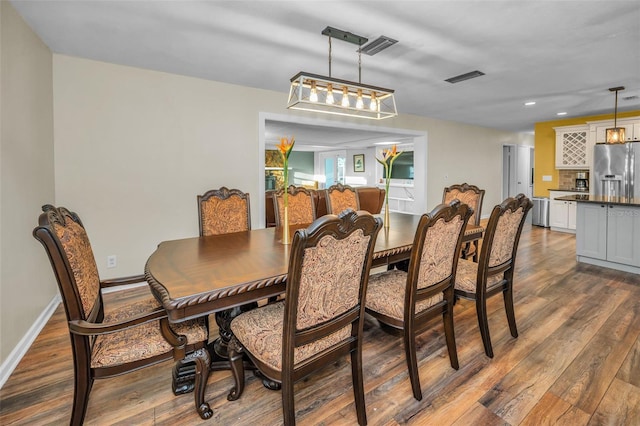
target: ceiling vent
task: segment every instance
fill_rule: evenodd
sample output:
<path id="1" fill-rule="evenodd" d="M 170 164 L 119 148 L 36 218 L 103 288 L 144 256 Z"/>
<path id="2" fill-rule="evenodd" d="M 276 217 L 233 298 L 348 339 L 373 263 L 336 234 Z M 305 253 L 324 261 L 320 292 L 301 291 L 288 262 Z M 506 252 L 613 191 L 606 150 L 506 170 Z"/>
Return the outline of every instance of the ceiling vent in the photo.
<path id="1" fill-rule="evenodd" d="M 475 71 L 449 78 L 444 81 L 446 81 L 450 83 L 456 83 L 467 80 L 485 75 L 486 74 L 480 71 L 476 70 Z"/>
<path id="2" fill-rule="evenodd" d="M 359 49 L 360 52 L 366 54 L 370 56 L 374 55 L 387 48 L 398 42 L 398 41 L 385 36 L 381 36 Z"/>

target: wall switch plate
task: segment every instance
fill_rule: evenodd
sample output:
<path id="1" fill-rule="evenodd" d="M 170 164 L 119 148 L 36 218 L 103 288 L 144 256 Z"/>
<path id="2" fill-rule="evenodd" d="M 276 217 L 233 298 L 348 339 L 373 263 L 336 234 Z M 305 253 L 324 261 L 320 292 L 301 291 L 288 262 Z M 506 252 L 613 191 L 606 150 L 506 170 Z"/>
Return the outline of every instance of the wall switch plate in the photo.
<path id="1" fill-rule="evenodd" d="M 116 255 L 110 255 L 108 256 L 107 257 L 107 268 L 115 268 L 117 265 L 117 259 Z"/>
<path id="2" fill-rule="evenodd" d="M 542 181 L 544 181 L 551 182 L 552 180 L 552 176 L 550 175 L 543 175 L 542 177 Z"/>

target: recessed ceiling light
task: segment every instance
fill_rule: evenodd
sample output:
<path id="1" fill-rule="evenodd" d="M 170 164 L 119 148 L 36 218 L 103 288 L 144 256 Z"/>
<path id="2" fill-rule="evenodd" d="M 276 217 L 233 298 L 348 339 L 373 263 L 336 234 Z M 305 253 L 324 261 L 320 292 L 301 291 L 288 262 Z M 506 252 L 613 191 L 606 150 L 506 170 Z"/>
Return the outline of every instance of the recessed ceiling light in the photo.
<path id="1" fill-rule="evenodd" d="M 558 116 L 562 116 L 567 115 L 567 112 L 561 112 L 557 113 Z"/>
<path id="2" fill-rule="evenodd" d="M 525 102 L 524 105 L 527 106 L 531 106 L 536 104 L 536 102 L 534 101 L 527 101 L 529 102 Z"/>

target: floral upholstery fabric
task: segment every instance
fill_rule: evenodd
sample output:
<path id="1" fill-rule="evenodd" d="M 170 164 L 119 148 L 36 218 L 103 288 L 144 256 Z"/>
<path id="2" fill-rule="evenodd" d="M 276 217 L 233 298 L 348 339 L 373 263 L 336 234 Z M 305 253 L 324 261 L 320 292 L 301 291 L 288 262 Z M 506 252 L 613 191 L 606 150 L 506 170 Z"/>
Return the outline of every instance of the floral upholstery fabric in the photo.
<path id="1" fill-rule="evenodd" d="M 338 240 L 331 236 L 327 235 L 320 239 L 316 246 L 305 249 L 300 282 L 297 318 L 297 328 L 300 330 L 316 325 L 343 313 L 355 306 L 359 303 L 360 282 L 366 253 L 370 237 L 364 236 L 362 230 L 357 230 L 345 239 Z"/>
<path id="2" fill-rule="evenodd" d="M 212 197 L 201 202 L 201 210 L 202 230 L 204 236 L 223 234 L 235 232 L 248 231 L 248 221 L 249 223 L 247 204 L 246 200 L 236 195 L 233 195 L 226 199 L 221 199 L 216 197 Z"/>
<path id="3" fill-rule="evenodd" d="M 92 347 L 91 367 L 95 368 L 116 366 L 142 359 L 146 359 L 172 351 L 172 345 L 162 336 L 159 321 L 154 321 L 118 332 L 97 336 Z M 105 313 L 104 323 L 111 323 L 125 320 L 140 314 L 154 310 L 160 305 L 152 296 L 136 303 Z M 176 333 L 187 337 L 188 344 L 206 341 L 209 335 L 203 320 L 192 320 L 170 326 Z"/>
<path id="4" fill-rule="evenodd" d="M 284 302 L 278 302 L 255 309 L 237 316 L 231 323 L 231 329 L 236 338 L 241 342 L 245 349 L 261 361 L 269 365 L 277 371 L 282 371 L 282 360 L 284 313 Z M 351 326 L 349 325 L 324 338 L 294 349 L 294 366 L 316 354 L 348 338 L 351 334 Z"/>
<path id="5" fill-rule="evenodd" d="M 347 209 L 358 210 L 358 203 L 356 193 L 351 190 L 347 189 L 342 192 L 338 190 L 328 191 L 328 197 L 330 198 L 331 210 L 330 214 L 338 214 Z"/>
<path id="6" fill-rule="evenodd" d="M 383 314 L 400 321 L 404 321 L 404 307 L 407 282 L 407 273 L 399 270 L 391 270 L 369 276 L 368 287 L 366 297 L 366 307 L 371 310 Z M 419 302 L 416 306 L 415 313 L 421 312 L 443 300 L 443 294 L 439 293 L 431 298 Z"/>
<path id="7" fill-rule="evenodd" d="M 479 209 L 479 195 L 473 191 L 466 191 L 462 192 L 458 190 L 454 189 L 445 193 L 445 198 L 443 202 L 447 204 L 454 200 L 454 199 L 458 199 L 461 203 L 469 205 L 473 209 L 473 213 L 469 219 L 468 223 L 472 224 L 476 224 L 476 217 L 480 214 Z"/>
<path id="8" fill-rule="evenodd" d="M 289 225 L 305 224 L 309 224 L 314 221 L 313 212 L 313 201 L 311 196 L 303 192 L 300 192 L 295 195 L 289 194 L 288 197 L 288 215 Z M 278 209 L 280 225 L 281 227 L 284 223 L 284 201 L 282 196 L 278 196 Z"/>
<path id="9" fill-rule="evenodd" d="M 472 261 L 464 259 L 459 259 L 457 269 L 455 281 L 455 289 L 464 291 L 470 293 L 475 293 L 476 291 L 478 267 L 478 264 Z M 487 289 L 501 282 L 504 274 L 497 274 L 488 277 L 487 282 Z"/>
<path id="10" fill-rule="evenodd" d="M 517 233 L 524 214 L 522 207 L 513 212 L 510 210 L 505 211 L 503 215 L 499 218 L 494 237 L 489 262 L 490 267 L 499 265 L 511 259 Z"/>
<path id="11" fill-rule="evenodd" d="M 82 304 L 82 308 L 84 312 L 84 318 L 86 318 L 92 310 L 97 299 L 100 289 L 100 282 L 97 268 L 91 246 L 87 235 L 83 227 L 70 217 L 66 216 L 66 226 L 56 223 L 51 223 L 67 257 L 73 273 Z"/>
<path id="12" fill-rule="evenodd" d="M 448 222 L 442 218 L 437 221 L 427 231 L 422 253 L 419 270 L 417 288 L 421 289 L 436 284 L 451 275 L 454 261 L 457 242 L 462 226 L 464 222 L 460 216 L 456 216 Z"/>

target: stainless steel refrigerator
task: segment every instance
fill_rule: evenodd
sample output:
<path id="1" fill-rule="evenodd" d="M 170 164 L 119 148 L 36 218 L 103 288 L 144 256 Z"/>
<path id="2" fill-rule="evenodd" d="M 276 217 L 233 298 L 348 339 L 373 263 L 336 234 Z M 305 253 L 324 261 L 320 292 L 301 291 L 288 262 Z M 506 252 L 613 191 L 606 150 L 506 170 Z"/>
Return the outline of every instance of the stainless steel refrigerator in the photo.
<path id="1" fill-rule="evenodd" d="M 594 148 L 593 191 L 594 195 L 599 195 L 615 197 L 640 197 L 640 143 L 631 142 L 622 144 L 596 144 Z"/>

